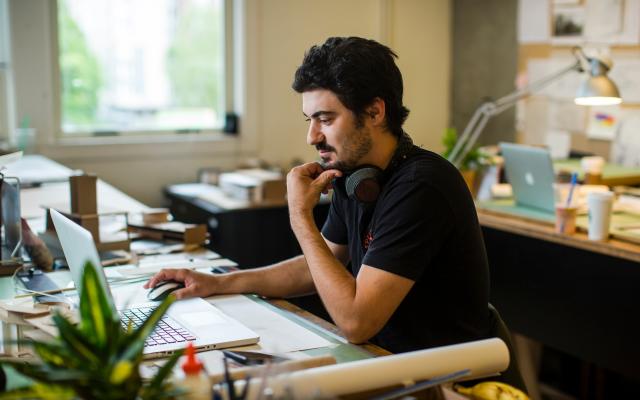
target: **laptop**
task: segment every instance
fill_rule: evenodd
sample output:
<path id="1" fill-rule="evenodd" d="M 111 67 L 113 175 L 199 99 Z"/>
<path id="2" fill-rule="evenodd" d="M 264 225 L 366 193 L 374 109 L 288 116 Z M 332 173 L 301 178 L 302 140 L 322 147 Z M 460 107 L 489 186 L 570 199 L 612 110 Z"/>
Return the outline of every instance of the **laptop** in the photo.
<path id="1" fill-rule="evenodd" d="M 511 185 L 516 204 L 522 206 L 533 208 L 553 213 L 555 212 L 554 187 L 555 175 L 549 150 L 537 147 L 501 142 L 500 147 L 504 160 L 504 167 L 507 178 Z"/>
<path id="2" fill-rule="evenodd" d="M 225 314 L 216 307 L 201 298 L 178 300 L 172 304 L 154 332 L 147 338 L 143 352 L 145 358 L 165 357 L 186 347 L 186 342 L 192 341 L 196 350 L 207 350 L 249 345 L 259 342 L 259 336 L 249 328 Z M 49 209 L 76 288 L 80 288 L 84 265 L 88 261 L 99 266 L 100 260 L 93 238 L 90 232 L 55 210 Z M 124 328 L 131 322 L 134 326 L 139 326 L 160 302 L 144 302 L 144 303 L 128 305 L 125 309 L 118 309 Z M 108 296 L 108 300 L 114 308 L 116 307 L 106 277 L 102 268 L 98 268 L 100 282 Z"/>

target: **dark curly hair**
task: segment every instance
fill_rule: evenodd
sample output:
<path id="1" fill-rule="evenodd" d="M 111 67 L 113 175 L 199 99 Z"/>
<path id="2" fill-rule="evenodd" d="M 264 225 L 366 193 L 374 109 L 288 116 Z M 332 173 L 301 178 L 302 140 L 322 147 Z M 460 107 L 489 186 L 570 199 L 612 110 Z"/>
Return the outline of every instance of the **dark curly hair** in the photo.
<path id="1" fill-rule="evenodd" d="M 367 108 L 377 96 L 385 102 L 387 128 L 399 138 L 402 134 L 402 126 L 410 111 L 402 104 L 403 90 L 403 83 L 401 74 L 393 59 L 398 57 L 390 48 L 375 41 L 357 37 L 330 37 L 323 45 L 313 45 L 305 55 L 302 64 L 296 71 L 292 88 L 299 93 L 319 89 L 326 89 L 334 93 L 344 105 L 356 115 L 357 120 L 361 123 Z"/>

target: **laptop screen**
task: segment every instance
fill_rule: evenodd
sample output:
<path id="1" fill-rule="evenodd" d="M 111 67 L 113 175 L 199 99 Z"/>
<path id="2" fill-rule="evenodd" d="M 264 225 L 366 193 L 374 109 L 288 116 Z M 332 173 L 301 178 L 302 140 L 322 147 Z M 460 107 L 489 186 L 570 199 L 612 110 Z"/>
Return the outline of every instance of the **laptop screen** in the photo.
<path id="1" fill-rule="evenodd" d="M 90 232 L 63 215 L 59 212 L 53 209 L 49 209 L 61 246 L 68 264 L 75 287 L 80 291 L 84 267 L 86 262 L 90 262 L 97 266 L 100 283 L 105 289 L 110 302 L 113 306 L 113 300 L 103 271 L 101 265 L 99 255 L 92 236 Z"/>
<path id="2" fill-rule="evenodd" d="M 539 209 L 554 213 L 554 192 L 553 185 L 555 178 L 552 161 L 548 150 L 541 148 L 511 143 L 499 143 L 504 159 L 504 165 L 507 178 L 512 187 L 515 200 L 517 205 Z"/>

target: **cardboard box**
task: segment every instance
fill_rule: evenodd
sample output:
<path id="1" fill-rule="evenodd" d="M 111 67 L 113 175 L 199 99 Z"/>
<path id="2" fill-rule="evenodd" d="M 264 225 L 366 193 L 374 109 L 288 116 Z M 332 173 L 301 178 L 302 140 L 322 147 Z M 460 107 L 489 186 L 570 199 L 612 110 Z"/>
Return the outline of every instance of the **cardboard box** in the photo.
<path id="1" fill-rule="evenodd" d="M 70 176 L 69 180 L 70 184 L 71 206 L 71 213 L 84 215 L 85 214 L 97 214 L 97 177 L 94 175 L 84 174 L 86 175 L 78 175 Z"/>
<path id="2" fill-rule="evenodd" d="M 286 180 L 282 173 L 260 169 L 244 169 L 233 172 L 219 174 L 219 187 L 229 196 L 236 199 L 249 201 L 253 203 L 274 203 L 285 202 L 286 190 Z"/>

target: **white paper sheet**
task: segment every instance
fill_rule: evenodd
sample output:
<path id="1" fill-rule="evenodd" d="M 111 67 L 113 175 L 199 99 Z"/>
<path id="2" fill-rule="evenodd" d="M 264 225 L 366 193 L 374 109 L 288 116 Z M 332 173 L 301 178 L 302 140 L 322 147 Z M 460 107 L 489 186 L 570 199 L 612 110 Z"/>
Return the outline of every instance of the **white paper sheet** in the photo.
<path id="1" fill-rule="evenodd" d="M 548 128 L 547 112 L 548 110 L 548 102 L 546 98 L 535 96 L 526 100 L 523 138 L 524 143 L 531 144 L 544 144 Z"/>
<path id="2" fill-rule="evenodd" d="M 563 131 L 549 131 L 546 137 L 545 143 L 549 148 L 552 159 L 564 159 L 568 158 L 570 150 L 571 142 L 571 137 L 569 132 Z"/>
<path id="3" fill-rule="evenodd" d="M 631 103 L 640 104 L 640 60 L 636 57 L 629 57 L 619 54 L 614 54 L 613 63 L 613 67 L 609 74 L 610 77 L 617 85 L 624 103 L 627 104 Z"/>
<path id="4" fill-rule="evenodd" d="M 585 133 L 588 107 L 576 105 L 573 101 L 563 100 L 551 100 L 548 104 L 548 127 L 551 129 L 565 131 L 572 133 Z"/>
<path id="5" fill-rule="evenodd" d="M 623 32 L 623 12 L 624 0 L 600 0 L 586 2 L 586 21 L 584 34 L 586 39 L 598 42 L 602 42 L 614 40 Z"/>
<path id="6" fill-rule="evenodd" d="M 616 137 L 611 148 L 611 162 L 627 166 L 640 166 L 640 110 L 634 109 L 625 109 L 622 113 L 620 124 Z"/>
<path id="7" fill-rule="evenodd" d="M 575 63 L 575 60 L 568 51 L 566 55 L 557 56 L 546 59 L 533 59 L 529 60 L 527 69 L 529 82 L 536 82 L 566 68 Z M 563 76 L 534 94 L 539 95 L 544 95 L 554 99 L 559 99 L 573 102 L 573 100 L 581 83 L 586 77 L 586 75 L 573 71 Z"/>
<path id="8" fill-rule="evenodd" d="M 640 2 L 637 0 L 591 0 L 586 2 L 586 12 L 584 38 L 589 42 L 632 45 L 639 43 L 640 38 L 639 35 Z"/>
<path id="9" fill-rule="evenodd" d="M 206 260 L 199 259 L 189 260 L 185 260 L 167 261 L 142 264 L 140 267 L 133 267 L 125 269 L 119 269 L 118 272 L 122 275 L 127 277 L 140 276 L 149 276 L 158 272 L 162 269 L 182 268 L 193 269 L 200 269 L 209 270 L 210 268 L 224 266 L 237 266 L 238 264 L 231 260 L 222 258 L 224 259 Z"/>
<path id="10" fill-rule="evenodd" d="M 217 296 L 206 299 L 229 315 L 233 317 L 260 335 L 260 342 L 256 345 L 257 350 L 273 353 L 285 353 L 330 346 L 334 345 L 329 341 L 272 310 L 244 296 Z"/>
<path id="11" fill-rule="evenodd" d="M 518 41 L 521 43 L 545 43 L 549 42 L 549 35 L 550 31 L 549 20 L 549 2 L 537 0 L 519 0 L 518 7 Z"/>
<path id="12" fill-rule="evenodd" d="M 588 126 L 587 133 L 588 138 L 600 140 L 614 140 L 618 128 L 620 116 L 620 106 L 591 106 L 589 112 Z"/>

